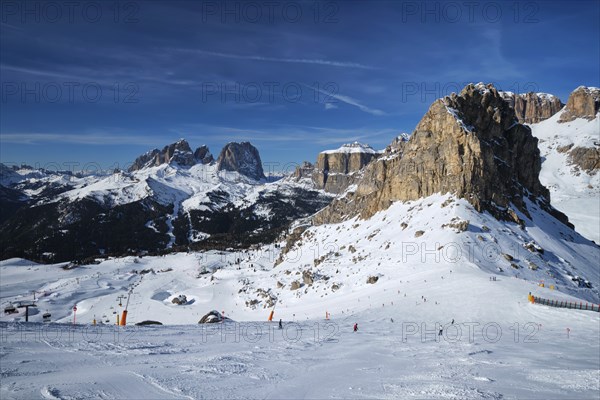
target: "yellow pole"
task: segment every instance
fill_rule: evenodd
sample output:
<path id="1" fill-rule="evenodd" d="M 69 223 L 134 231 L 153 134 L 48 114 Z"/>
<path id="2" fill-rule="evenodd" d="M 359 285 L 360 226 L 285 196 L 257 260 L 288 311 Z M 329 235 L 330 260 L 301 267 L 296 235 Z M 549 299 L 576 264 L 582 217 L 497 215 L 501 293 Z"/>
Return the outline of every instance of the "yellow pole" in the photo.
<path id="1" fill-rule="evenodd" d="M 117 313 L 116 317 L 116 321 L 117 321 L 116 325 L 119 326 L 120 325 L 119 320 L 119 316 Z"/>

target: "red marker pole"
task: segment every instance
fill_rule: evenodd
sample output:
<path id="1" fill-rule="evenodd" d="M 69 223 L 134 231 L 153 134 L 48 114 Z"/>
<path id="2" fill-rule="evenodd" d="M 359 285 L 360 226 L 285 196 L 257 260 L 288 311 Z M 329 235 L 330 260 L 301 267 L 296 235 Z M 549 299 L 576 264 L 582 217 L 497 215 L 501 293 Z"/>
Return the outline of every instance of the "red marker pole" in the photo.
<path id="1" fill-rule="evenodd" d="M 77 309 L 76 304 L 73 308 L 73 314 L 74 312 L 73 320 L 73 324 L 77 323 L 76 322 L 76 313 Z"/>

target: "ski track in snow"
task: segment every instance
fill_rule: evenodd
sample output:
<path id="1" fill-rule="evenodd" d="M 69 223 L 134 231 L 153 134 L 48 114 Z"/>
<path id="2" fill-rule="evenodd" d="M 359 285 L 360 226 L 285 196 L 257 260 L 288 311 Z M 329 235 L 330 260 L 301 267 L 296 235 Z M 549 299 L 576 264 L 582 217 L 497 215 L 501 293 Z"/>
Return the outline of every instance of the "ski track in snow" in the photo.
<path id="1" fill-rule="evenodd" d="M 237 342 L 231 330 L 222 339 L 218 329 L 233 329 L 224 325 L 207 327 L 205 333 L 200 326 L 173 326 L 131 330 L 134 334 L 115 345 L 115 337 L 98 338 L 96 342 L 82 340 L 83 327 L 75 328 L 74 340 L 50 347 L 42 341 L 16 339 L 3 323 L 5 337 L 2 347 L 2 382 L 0 393 L 2 399 L 43 397 L 48 399 L 101 398 L 147 398 L 151 399 L 236 398 L 362 398 L 419 398 L 463 399 L 550 398 L 594 398 L 599 390 L 598 351 L 597 331 L 593 332 L 591 324 L 577 326 L 583 335 L 567 342 L 561 332 L 555 332 L 552 328 L 538 332 L 539 343 L 515 343 L 511 332 L 495 343 L 477 338 L 454 343 L 444 340 L 436 341 L 434 333 L 423 341 L 415 336 L 402 341 L 402 325 L 381 319 L 381 313 L 373 312 L 362 316 L 359 332 L 353 333 L 347 320 L 332 321 L 342 328 L 334 341 L 316 341 L 313 335 L 314 321 L 293 325 L 303 333 L 298 341 L 284 340 L 282 331 L 267 323 L 242 323 L 238 328 L 249 330 L 261 326 L 265 335 L 257 340 L 250 334 Z M 37 324 L 22 325 L 19 334 L 34 335 Z M 267 333 L 274 332 L 272 340 Z"/>
<path id="2" fill-rule="evenodd" d="M 354 220 L 335 225 L 310 228 L 295 254 L 273 267 L 280 250 L 269 248 L 246 252 L 179 253 L 160 257 L 125 257 L 64 271 L 60 265 L 40 265 L 16 258 L 0 262 L 0 300 L 3 304 L 31 298 L 30 290 L 37 290 L 38 310 L 25 325 L 22 309 L 17 315 L 0 315 L 0 399 L 41 398 L 117 398 L 180 399 L 191 398 L 396 399 L 400 398 L 481 399 L 585 399 L 598 397 L 600 361 L 600 313 L 552 308 L 527 303 L 527 294 L 566 300 L 597 299 L 599 248 L 528 204 L 534 222 L 521 215 L 526 222 L 524 229 L 476 212 L 464 201 L 445 196 L 434 196 L 420 201 L 398 204 L 366 221 Z M 141 327 L 112 325 L 121 310 L 116 297 L 132 290 L 127 323 L 131 324 L 152 318 L 169 325 Z M 278 297 L 274 320 L 283 319 L 285 330 L 279 330 L 276 323 L 264 322 L 269 312 L 256 289 L 275 288 L 278 280 L 285 286 L 268 292 Z M 473 255 L 458 262 L 434 258 L 438 243 L 446 247 L 468 245 Z M 490 242 L 511 250 L 522 267 L 515 271 L 503 257 L 486 259 L 484 250 Z M 205 326 L 196 323 L 208 310 L 224 311 L 234 322 Z M 292 292 L 288 286 L 308 268 L 315 274 L 315 282 Z M 403 259 L 402 244 L 427 245 L 428 257 L 417 255 Z M 592 281 L 593 289 L 578 288 L 567 276 L 576 272 Z M 470 220 L 467 232 L 439 227 L 452 221 Z M 41 313 L 48 309 L 57 323 L 41 324 Z M 184 293 L 189 303 L 177 307 L 170 300 Z M 525 249 L 523 245 L 532 242 L 544 250 L 543 255 Z M 78 306 L 77 325 L 71 325 L 73 303 Z M 557 290 L 536 286 L 540 280 L 557 285 Z M 537 271 L 525 267 L 528 258 L 540 265 Z M 439 338 L 436 323 L 443 324 L 446 337 Z M 380 276 L 376 284 L 365 284 L 367 276 Z M 257 306 L 246 306 L 249 299 L 261 299 Z M 417 229 L 425 232 L 419 242 L 414 236 Z M 323 262 L 315 268 L 312 261 L 323 256 Z M 105 324 L 91 327 L 93 318 Z M 335 292 L 330 289 L 334 282 L 341 286 Z M 331 313 L 331 320 L 324 321 L 325 311 Z M 352 332 L 353 323 L 360 325 L 357 333 Z M 496 341 L 496 327 L 502 330 Z"/>

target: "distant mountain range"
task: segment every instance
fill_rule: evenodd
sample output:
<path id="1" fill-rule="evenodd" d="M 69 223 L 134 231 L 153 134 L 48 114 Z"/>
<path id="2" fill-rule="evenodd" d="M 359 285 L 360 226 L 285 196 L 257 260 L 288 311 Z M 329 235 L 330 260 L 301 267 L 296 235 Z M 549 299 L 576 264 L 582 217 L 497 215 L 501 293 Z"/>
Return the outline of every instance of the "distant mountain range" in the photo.
<path id="1" fill-rule="evenodd" d="M 205 145 L 193 150 L 184 139 L 139 156 L 128 170 L 105 174 L 70 173 L 0 165 L 0 224 L 1 258 L 20 257 L 41 261 L 81 260 L 92 257 L 214 248 L 236 248 L 274 241 L 290 229 L 303 224 L 325 224 L 338 223 L 355 217 L 368 218 L 398 202 L 414 201 L 439 193 L 450 193 L 467 201 L 478 212 L 490 214 L 500 220 L 525 225 L 531 213 L 545 212 L 568 230 L 572 226 L 590 239 L 598 241 L 600 233 L 592 228 L 589 221 L 600 223 L 598 170 L 600 165 L 599 89 L 580 87 L 573 92 L 565 105 L 555 96 L 537 93 L 517 94 L 498 91 L 491 85 L 468 85 L 462 92 L 435 101 L 413 133 L 396 136 L 385 150 L 378 151 L 365 144 L 354 143 L 320 153 L 314 164 L 306 162 L 289 175 L 275 182 L 267 182 L 258 150 L 248 142 L 227 144 L 215 159 Z"/>

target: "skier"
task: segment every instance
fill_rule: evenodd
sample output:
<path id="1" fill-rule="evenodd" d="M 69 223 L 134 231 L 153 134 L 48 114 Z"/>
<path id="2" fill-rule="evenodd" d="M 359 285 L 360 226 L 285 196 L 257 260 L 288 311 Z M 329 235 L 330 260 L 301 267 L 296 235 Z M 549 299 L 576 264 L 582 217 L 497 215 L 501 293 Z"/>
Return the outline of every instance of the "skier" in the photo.
<path id="1" fill-rule="evenodd" d="M 440 330 L 439 331 L 438 336 L 442 336 L 443 332 L 443 328 L 444 327 L 440 326 Z"/>
<path id="2" fill-rule="evenodd" d="M 282 323 L 282 319 L 280 319 L 279 322 L 278 326 L 280 330 L 281 329 L 283 328 Z"/>
<path id="3" fill-rule="evenodd" d="M 353 331 L 356 332 L 357 332 L 358 328 L 358 326 L 356 322 L 353 327 Z"/>
<path id="4" fill-rule="evenodd" d="M 453 325 L 455 321 L 456 320 L 452 319 L 451 324 Z"/>

